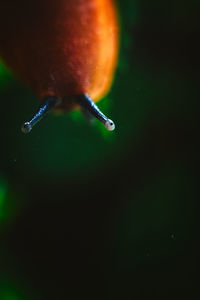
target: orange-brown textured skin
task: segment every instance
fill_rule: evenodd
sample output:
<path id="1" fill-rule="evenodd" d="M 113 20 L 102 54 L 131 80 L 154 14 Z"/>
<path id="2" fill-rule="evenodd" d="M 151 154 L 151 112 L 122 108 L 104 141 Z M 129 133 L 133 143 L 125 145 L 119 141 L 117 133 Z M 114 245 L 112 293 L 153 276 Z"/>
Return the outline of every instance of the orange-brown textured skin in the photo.
<path id="1" fill-rule="evenodd" d="M 110 88 L 117 59 L 118 47 L 118 30 L 116 13 L 113 0 L 20 0 L 0 0 L 0 7 L 1 14 L 0 23 L 0 56 L 8 67 L 29 85 L 40 100 L 49 95 L 53 95 L 61 98 L 65 97 L 65 102 L 79 94 L 88 93 L 95 102 L 105 95 Z M 67 103 L 62 107 L 67 109 Z"/>

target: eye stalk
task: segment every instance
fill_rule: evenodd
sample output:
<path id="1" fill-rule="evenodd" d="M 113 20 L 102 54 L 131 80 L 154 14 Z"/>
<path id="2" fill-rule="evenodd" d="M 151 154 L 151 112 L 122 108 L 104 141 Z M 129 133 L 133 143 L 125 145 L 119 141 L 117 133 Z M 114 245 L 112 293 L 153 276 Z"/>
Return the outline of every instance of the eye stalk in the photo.
<path id="1" fill-rule="evenodd" d="M 107 130 L 112 131 L 115 129 L 115 125 L 113 121 L 109 119 L 102 113 L 98 107 L 90 97 L 86 94 L 83 94 L 76 97 L 76 102 L 84 111 L 85 112 L 96 118 L 102 123 L 103 123 Z"/>
<path id="2" fill-rule="evenodd" d="M 35 126 L 40 120 L 44 118 L 44 116 L 54 108 L 60 103 L 60 99 L 56 97 L 48 96 L 50 97 L 46 97 L 44 101 L 35 114 L 30 121 L 25 122 L 22 126 L 21 129 L 24 134 L 28 133 L 32 130 L 33 126 Z"/>

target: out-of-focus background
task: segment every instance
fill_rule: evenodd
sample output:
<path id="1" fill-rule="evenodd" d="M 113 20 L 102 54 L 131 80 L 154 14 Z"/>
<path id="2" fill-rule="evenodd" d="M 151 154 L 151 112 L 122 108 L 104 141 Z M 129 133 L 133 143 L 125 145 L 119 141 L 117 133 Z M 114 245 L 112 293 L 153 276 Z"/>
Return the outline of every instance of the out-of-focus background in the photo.
<path id="1" fill-rule="evenodd" d="M 50 115 L 28 135 L 23 135 L 20 130 L 21 125 L 39 105 L 35 96 L 0 64 L 0 96 L 1 102 L 0 137 L 0 300 L 51 299 L 107 299 L 136 299 L 154 296 L 181 299 L 187 292 L 190 298 L 199 290 L 200 244 L 199 168 L 199 57 L 200 49 L 198 41 L 200 30 L 198 10 L 200 6 L 200 1 L 117 0 L 121 26 L 121 44 L 119 62 L 113 86 L 106 98 L 101 101 L 100 106 L 116 123 L 116 131 L 112 133 L 106 131 L 101 124 L 96 123 L 91 127 L 78 112 L 60 116 Z"/>

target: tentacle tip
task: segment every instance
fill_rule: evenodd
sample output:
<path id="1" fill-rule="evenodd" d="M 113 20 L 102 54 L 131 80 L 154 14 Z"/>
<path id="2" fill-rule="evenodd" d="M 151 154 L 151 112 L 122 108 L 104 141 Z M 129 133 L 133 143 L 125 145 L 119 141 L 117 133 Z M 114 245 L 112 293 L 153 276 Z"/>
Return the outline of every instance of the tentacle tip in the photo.
<path id="1" fill-rule="evenodd" d="M 21 130 L 22 132 L 26 134 L 30 132 L 32 130 L 32 126 L 31 126 L 30 122 L 26 122 L 22 125 Z"/>
<path id="2" fill-rule="evenodd" d="M 109 119 L 108 119 L 105 124 L 105 128 L 106 126 L 107 130 L 112 131 L 115 129 L 115 125 L 113 121 Z"/>

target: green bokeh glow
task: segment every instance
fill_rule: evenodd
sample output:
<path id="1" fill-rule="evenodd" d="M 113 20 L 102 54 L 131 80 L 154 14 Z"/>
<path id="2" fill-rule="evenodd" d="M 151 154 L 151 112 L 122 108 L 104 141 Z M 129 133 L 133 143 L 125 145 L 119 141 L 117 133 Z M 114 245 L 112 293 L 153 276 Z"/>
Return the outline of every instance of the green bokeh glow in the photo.
<path id="1" fill-rule="evenodd" d="M 9 81 L 10 77 L 9 73 L 3 65 L 1 61 L 0 62 L 0 90 L 2 86 L 6 84 L 7 81 Z"/>
<path id="2" fill-rule="evenodd" d="M 22 300 L 22 298 L 17 295 L 13 292 L 11 291 L 6 291 L 4 292 L 0 295 L 1 299 L 2 300 Z"/>
<path id="3" fill-rule="evenodd" d="M 8 186 L 6 182 L 0 177 L 0 221 L 4 219 L 6 216 L 5 205 L 6 207 L 6 202 L 8 194 Z"/>
<path id="4" fill-rule="evenodd" d="M 25 299 L 19 291 L 15 288 L 7 284 L 1 283 L 0 281 L 0 299 L 3 300 L 28 300 L 26 299 Z"/>
<path id="5" fill-rule="evenodd" d="M 0 229 L 4 228 L 3 227 L 3 225 L 5 225 L 9 223 L 14 220 L 14 218 L 19 208 L 20 210 L 20 203 L 19 199 L 22 199 L 17 197 L 14 191 L 14 188 L 11 188 L 8 181 L 2 176 L 0 174 Z"/>

